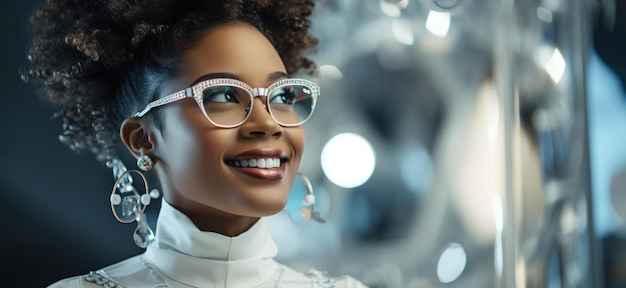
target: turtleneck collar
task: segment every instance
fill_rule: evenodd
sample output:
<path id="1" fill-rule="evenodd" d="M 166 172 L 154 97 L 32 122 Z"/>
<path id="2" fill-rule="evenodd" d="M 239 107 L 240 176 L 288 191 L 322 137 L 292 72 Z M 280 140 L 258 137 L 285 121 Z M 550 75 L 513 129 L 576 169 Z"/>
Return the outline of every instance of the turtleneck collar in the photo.
<path id="1" fill-rule="evenodd" d="M 162 273 L 175 280 L 184 284 L 197 287 L 252 287 L 257 286 L 268 280 L 273 274 L 277 266 L 273 258 L 277 253 L 277 248 L 262 218 L 247 231 L 236 237 L 230 237 L 211 232 L 200 231 L 188 217 L 163 200 L 157 224 L 156 239 L 146 250 L 145 259 L 157 267 Z"/>

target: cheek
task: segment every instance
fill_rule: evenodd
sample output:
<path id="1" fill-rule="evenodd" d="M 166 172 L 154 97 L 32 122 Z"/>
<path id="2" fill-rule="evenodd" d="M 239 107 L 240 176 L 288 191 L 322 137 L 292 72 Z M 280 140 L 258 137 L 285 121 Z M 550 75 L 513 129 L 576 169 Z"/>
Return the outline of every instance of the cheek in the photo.
<path id="1" fill-rule="evenodd" d="M 220 164 L 223 151 L 229 144 L 227 140 L 233 137 L 231 131 L 210 126 L 204 117 L 194 105 L 186 109 L 170 109 L 171 113 L 164 115 L 164 140 L 159 147 L 160 153 L 171 177 L 172 184 L 177 187 L 179 191 L 194 191 L 200 183 L 198 181 L 213 173 Z"/>
<path id="2" fill-rule="evenodd" d="M 293 128 L 288 128 L 290 129 L 287 134 L 287 139 L 294 150 L 298 163 L 302 157 L 304 151 L 305 145 L 305 136 L 304 131 L 302 127 L 295 127 Z"/>
<path id="3" fill-rule="evenodd" d="M 304 136 L 304 129 L 301 128 L 303 127 L 293 127 L 295 128 L 289 128 L 294 130 L 289 132 L 288 134 L 289 142 L 291 142 L 293 147 L 297 154 L 298 153 L 302 153 L 304 150 L 304 145 L 306 141 L 305 137 Z"/>

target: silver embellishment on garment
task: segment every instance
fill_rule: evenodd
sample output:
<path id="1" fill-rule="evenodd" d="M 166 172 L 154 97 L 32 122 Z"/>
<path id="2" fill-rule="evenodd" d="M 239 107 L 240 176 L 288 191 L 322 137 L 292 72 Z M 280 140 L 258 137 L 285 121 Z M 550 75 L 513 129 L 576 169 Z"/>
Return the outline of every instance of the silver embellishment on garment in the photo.
<path id="1" fill-rule="evenodd" d="M 87 282 L 94 283 L 97 285 L 107 288 L 127 288 L 123 286 L 122 286 L 112 279 L 111 279 L 99 271 L 93 272 L 92 270 L 90 273 L 84 276 L 83 275 L 83 280 Z"/>
<path id="2" fill-rule="evenodd" d="M 315 283 L 315 284 L 320 285 L 315 287 L 324 288 L 336 288 L 335 284 L 334 279 L 327 277 L 326 272 L 324 272 L 314 269 L 312 269 L 305 273 L 306 277 L 307 276 L 316 282 Z"/>

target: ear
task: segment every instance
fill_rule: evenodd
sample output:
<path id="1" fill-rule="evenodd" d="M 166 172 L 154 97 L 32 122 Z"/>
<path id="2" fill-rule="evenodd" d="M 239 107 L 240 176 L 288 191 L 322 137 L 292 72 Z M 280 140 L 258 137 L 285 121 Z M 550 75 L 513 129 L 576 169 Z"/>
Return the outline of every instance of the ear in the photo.
<path id="1" fill-rule="evenodd" d="M 120 128 L 120 138 L 131 153 L 138 159 L 141 155 L 151 155 L 155 148 L 154 134 L 150 133 L 152 127 L 143 119 L 135 117 L 125 119 Z"/>

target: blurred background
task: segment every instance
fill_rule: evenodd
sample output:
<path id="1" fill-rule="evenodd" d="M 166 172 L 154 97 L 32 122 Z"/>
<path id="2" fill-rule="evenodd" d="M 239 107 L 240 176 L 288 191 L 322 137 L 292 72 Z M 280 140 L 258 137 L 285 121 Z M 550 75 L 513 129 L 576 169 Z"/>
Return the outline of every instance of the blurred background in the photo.
<path id="1" fill-rule="evenodd" d="M 626 96 L 623 91 L 626 75 L 626 0 L 321 0 L 312 28 L 321 44 L 313 55 L 320 69 L 322 93 L 317 112 L 306 126 L 307 148 L 301 171 L 311 179 L 317 196 L 316 210 L 329 221 L 324 224 L 312 222 L 302 227 L 291 224 L 289 211 L 267 218 L 279 248 L 279 260 L 303 271 L 313 266 L 334 275 L 350 274 L 371 287 L 626 287 Z M 30 40 L 29 15 L 45 1 L 1 2 L 3 50 L 1 123 L 4 131 L 0 145 L 1 255 L 6 263 L 0 273 L 5 287 L 42 287 L 59 279 L 89 272 L 142 252 L 131 242 L 134 224 L 119 224 L 111 214 L 108 198 L 113 182 L 111 171 L 88 154 L 74 154 L 57 140 L 62 124 L 51 119 L 54 109 L 39 102 L 34 87 L 22 84 L 17 71 L 25 65 Z M 149 222 L 155 223 L 159 201 L 148 208 Z"/>

